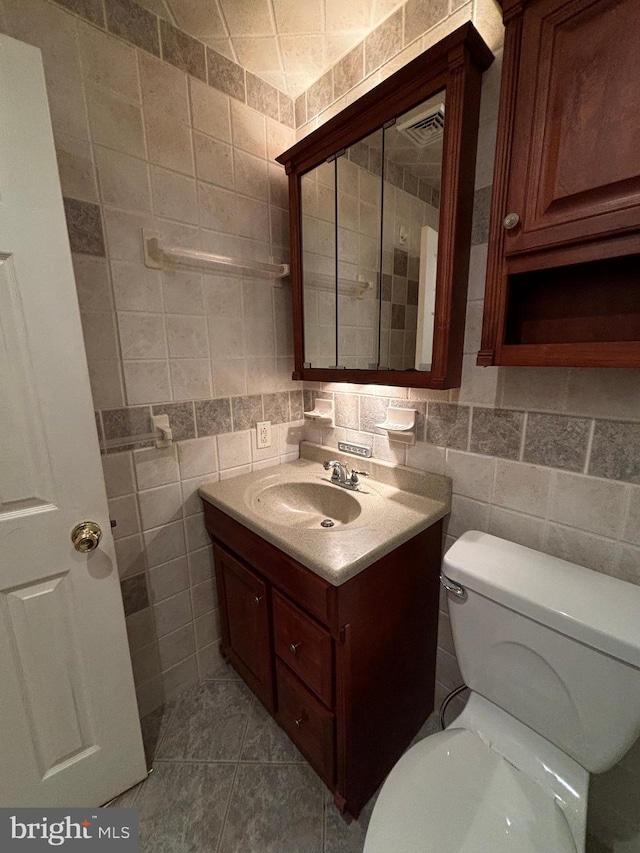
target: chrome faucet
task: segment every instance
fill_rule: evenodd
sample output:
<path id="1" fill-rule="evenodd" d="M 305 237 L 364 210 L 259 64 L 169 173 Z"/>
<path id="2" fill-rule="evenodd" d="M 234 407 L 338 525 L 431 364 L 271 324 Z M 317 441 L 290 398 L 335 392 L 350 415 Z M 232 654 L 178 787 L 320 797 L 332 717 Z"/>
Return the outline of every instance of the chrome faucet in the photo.
<path id="1" fill-rule="evenodd" d="M 357 471 L 354 468 L 350 473 L 347 465 L 335 460 L 330 460 L 323 463 L 324 470 L 328 470 L 332 469 L 331 482 L 344 488 L 355 490 L 359 490 L 359 476 L 369 476 L 369 472 Z"/>

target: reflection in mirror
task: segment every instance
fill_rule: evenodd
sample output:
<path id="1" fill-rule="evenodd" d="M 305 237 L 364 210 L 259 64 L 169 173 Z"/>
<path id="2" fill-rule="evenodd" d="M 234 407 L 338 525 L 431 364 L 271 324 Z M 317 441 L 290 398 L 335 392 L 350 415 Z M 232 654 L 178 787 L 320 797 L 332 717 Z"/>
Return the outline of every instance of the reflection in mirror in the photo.
<path id="1" fill-rule="evenodd" d="M 338 365 L 349 368 L 376 369 L 378 364 L 379 338 L 379 288 L 381 217 L 382 208 L 381 157 L 383 130 L 379 129 L 373 134 L 349 147 L 337 159 L 338 217 Z"/>
<path id="2" fill-rule="evenodd" d="M 441 174 L 444 130 L 445 94 L 443 90 L 395 120 L 391 126 L 385 127 L 383 140 L 384 164 L 383 245 L 380 326 L 380 367 L 401 370 L 431 370 L 433 344 Z"/>
<path id="3" fill-rule="evenodd" d="M 302 218 L 303 294 L 305 361 L 315 367 L 336 367 L 337 347 L 337 304 L 335 288 L 336 270 L 336 241 L 335 236 L 336 214 L 336 160 L 324 163 L 302 176 L 300 185 Z"/>

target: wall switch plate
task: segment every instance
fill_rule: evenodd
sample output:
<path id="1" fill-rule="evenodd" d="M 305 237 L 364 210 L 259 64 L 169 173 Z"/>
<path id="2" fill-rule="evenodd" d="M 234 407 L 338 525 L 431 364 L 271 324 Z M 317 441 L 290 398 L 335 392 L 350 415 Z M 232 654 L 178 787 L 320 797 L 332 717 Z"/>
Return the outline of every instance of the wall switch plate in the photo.
<path id="1" fill-rule="evenodd" d="M 257 444 L 258 449 L 270 447 L 272 442 L 271 439 L 271 421 L 256 422 Z"/>

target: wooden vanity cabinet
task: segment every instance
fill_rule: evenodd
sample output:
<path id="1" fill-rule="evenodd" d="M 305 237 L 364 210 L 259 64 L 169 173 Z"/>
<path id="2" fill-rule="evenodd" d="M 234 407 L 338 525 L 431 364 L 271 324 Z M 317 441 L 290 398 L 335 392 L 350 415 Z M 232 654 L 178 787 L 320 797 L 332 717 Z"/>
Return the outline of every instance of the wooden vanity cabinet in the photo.
<path id="1" fill-rule="evenodd" d="M 442 522 L 437 522 L 338 587 L 331 584 L 205 500 L 205 522 L 213 543 L 222 630 L 222 651 L 334 794 L 337 807 L 357 817 L 433 709 L 441 552 Z"/>
<path id="2" fill-rule="evenodd" d="M 478 364 L 640 367 L 640 290 L 637 271 L 640 261 L 640 80 L 640 18 L 636 0 L 501 0 L 506 29 L 492 207 L 482 343 Z"/>

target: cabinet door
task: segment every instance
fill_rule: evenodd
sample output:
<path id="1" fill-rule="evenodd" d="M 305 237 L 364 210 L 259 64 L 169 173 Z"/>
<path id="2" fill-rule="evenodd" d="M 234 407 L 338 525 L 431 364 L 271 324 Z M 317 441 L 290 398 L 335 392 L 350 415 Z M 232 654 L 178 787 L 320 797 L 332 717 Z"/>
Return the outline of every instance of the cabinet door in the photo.
<path id="1" fill-rule="evenodd" d="M 526 7 L 522 23 L 522 36 L 507 205 L 502 215 L 517 213 L 521 222 L 505 233 L 505 251 L 507 255 L 580 242 L 640 228 L 640 10 L 637 0 L 537 0 Z"/>
<path id="2" fill-rule="evenodd" d="M 222 598 L 223 641 L 227 655 L 248 684 L 269 709 L 274 710 L 274 700 L 271 630 L 269 619 L 269 591 L 267 585 L 258 575 L 214 543 L 214 556 L 217 576 L 221 578 Z"/>

